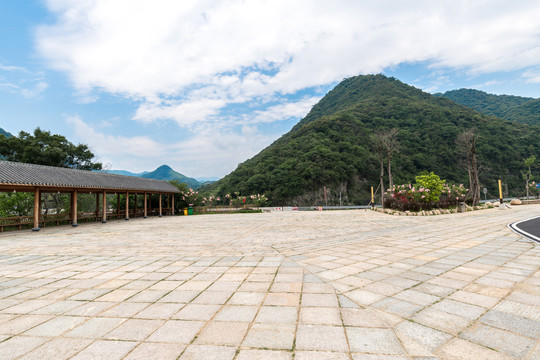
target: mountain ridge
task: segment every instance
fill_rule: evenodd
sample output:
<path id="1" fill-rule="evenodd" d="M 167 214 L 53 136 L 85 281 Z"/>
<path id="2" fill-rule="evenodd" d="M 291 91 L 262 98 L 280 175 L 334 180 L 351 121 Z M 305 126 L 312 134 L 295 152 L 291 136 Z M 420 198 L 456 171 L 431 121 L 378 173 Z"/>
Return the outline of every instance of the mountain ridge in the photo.
<path id="1" fill-rule="evenodd" d="M 483 114 L 445 98 L 433 96 L 398 80 L 380 75 L 364 75 L 346 79 L 322 98 L 302 120 L 289 131 L 253 157 L 240 164 L 233 172 L 205 189 L 220 196 L 238 191 L 242 194 L 265 193 L 273 204 L 306 205 L 323 204 L 330 199 L 335 204 L 340 197 L 347 203 L 368 203 L 370 186 L 378 186 L 379 166 L 373 136 L 375 130 L 399 129 L 400 152 L 394 155 L 393 163 L 394 183 L 409 183 L 422 172 L 433 171 L 452 183 L 466 183 L 468 179 L 466 166 L 458 165 L 463 161 L 455 142 L 458 134 L 468 129 L 475 128 L 478 134 L 477 148 L 482 169 L 480 181 L 492 194 L 496 194 L 496 179 L 504 179 L 512 191 L 522 186 L 520 172 L 522 160 L 540 149 L 540 127 L 524 125 Z"/>
<path id="2" fill-rule="evenodd" d="M 514 121 L 526 124 L 533 124 L 540 125 L 540 99 L 511 95 L 497 95 L 474 89 L 463 89 L 452 90 L 441 93 L 434 94 L 434 96 L 447 98 L 461 105 L 466 106 L 485 114 L 499 117 L 510 121 Z"/>

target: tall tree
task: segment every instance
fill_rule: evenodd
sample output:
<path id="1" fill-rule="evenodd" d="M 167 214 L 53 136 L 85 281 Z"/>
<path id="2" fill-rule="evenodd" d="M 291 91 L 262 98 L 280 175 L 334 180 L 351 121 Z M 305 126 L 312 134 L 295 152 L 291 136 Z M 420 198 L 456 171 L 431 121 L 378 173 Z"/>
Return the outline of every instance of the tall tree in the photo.
<path id="1" fill-rule="evenodd" d="M 34 130 L 33 134 L 21 131 L 18 137 L 15 136 L 7 138 L 0 135 L 0 157 L 5 160 L 12 161 L 45 165 L 80 169 L 85 170 L 102 170 L 102 164 L 94 161 L 94 155 L 85 144 L 76 145 L 70 142 L 62 135 L 52 134 L 48 131 L 43 131 L 39 127 Z"/>
<path id="2" fill-rule="evenodd" d="M 391 189 L 393 186 L 393 178 L 391 168 L 392 159 L 394 154 L 398 151 L 399 147 L 399 143 L 397 139 L 397 136 L 400 130 L 396 128 L 391 128 L 393 129 L 386 130 L 381 133 L 381 141 L 387 156 L 387 166 L 389 186 Z"/>
<path id="3" fill-rule="evenodd" d="M 524 160 L 525 166 L 527 167 L 527 171 L 523 172 L 522 173 L 523 178 L 525 181 L 526 192 L 527 200 L 529 197 L 529 182 L 533 180 L 531 169 L 531 167 L 534 163 L 536 161 L 536 157 L 533 155 L 528 158 Z"/>
<path id="4" fill-rule="evenodd" d="M 468 129 L 458 135 L 456 139 L 456 143 L 461 152 L 466 155 L 469 180 L 469 193 L 472 198 L 472 202 L 473 206 L 479 204 L 480 198 L 480 187 L 478 177 L 478 168 L 476 144 L 476 140 L 477 136 L 474 129 Z"/>
<path id="5" fill-rule="evenodd" d="M 381 205 L 384 209 L 384 194 L 385 190 L 384 183 L 384 159 L 386 152 L 385 144 L 384 139 L 386 136 L 384 130 L 376 129 L 373 135 L 373 145 L 375 150 L 378 154 L 380 166 L 380 181 L 379 186 L 381 193 Z"/>

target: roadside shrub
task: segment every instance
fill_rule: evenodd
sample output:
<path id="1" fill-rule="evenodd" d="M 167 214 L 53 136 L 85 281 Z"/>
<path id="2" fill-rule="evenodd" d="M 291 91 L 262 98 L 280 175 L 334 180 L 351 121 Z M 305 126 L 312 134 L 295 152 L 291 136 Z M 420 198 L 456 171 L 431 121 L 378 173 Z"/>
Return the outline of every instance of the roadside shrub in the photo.
<path id="1" fill-rule="evenodd" d="M 463 185 L 447 184 L 437 175 L 432 172 L 427 175 L 421 175 L 416 177 L 416 184 L 410 184 L 396 185 L 387 191 L 384 204 L 386 207 L 402 211 L 412 211 L 429 210 L 435 208 L 449 208 L 457 206 L 458 203 L 464 200 L 468 190 Z"/>

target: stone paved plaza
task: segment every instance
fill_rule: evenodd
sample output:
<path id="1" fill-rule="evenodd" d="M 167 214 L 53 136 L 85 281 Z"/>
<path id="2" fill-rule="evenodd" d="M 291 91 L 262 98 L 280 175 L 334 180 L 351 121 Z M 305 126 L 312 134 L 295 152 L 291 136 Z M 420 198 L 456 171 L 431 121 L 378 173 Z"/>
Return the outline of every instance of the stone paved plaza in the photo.
<path id="1" fill-rule="evenodd" d="M 530 205 L 503 211 L 497 209 L 428 217 L 398 217 L 365 210 L 165 217 L 82 225 L 76 228 L 66 227 L 47 228 L 35 234 L 27 230 L 0 234 L 0 359 L 234 359 L 239 360 L 276 359 L 355 359 L 540 359 L 540 245 L 519 237 L 506 227 L 508 223 L 540 215 L 540 206 Z"/>

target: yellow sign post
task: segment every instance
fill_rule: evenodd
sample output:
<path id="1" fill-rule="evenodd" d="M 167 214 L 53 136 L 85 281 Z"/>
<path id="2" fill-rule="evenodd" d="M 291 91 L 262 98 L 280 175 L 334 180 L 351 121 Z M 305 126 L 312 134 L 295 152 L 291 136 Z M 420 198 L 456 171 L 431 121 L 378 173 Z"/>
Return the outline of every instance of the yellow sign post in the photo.
<path id="1" fill-rule="evenodd" d="M 372 210 L 374 207 L 374 190 L 372 185 L 371 187 L 371 200 Z"/>
<path id="2" fill-rule="evenodd" d="M 500 178 L 498 181 L 499 188 L 500 202 L 499 209 L 505 209 L 505 207 L 503 203 L 503 200 L 502 185 Z"/>

